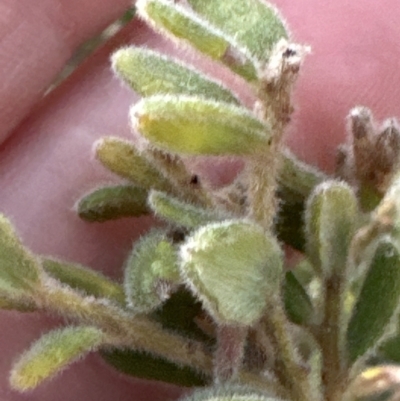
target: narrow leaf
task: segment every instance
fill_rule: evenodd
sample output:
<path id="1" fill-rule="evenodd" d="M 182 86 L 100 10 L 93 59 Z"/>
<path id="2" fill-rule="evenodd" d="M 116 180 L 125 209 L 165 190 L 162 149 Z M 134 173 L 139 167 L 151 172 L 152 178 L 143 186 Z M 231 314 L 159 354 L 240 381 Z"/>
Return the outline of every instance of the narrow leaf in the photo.
<path id="1" fill-rule="evenodd" d="M 179 40 L 189 44 L 204 54 L 224 64 L 229 68 L 246 79 L 251 81 L 256 79 L 256 72 L 253 63 L 243 51 L 239 50 L 233 38 L 236 36 L 228 37 L 197 16 L 189 10 L 171 2 L 166 0 L 138 0 L 137 5 L 139 15 L 155 28 L 154 29 Z"/>
<path id="2" fill-rule="evenodd" d="M 379 241 L 362 286 L 361 291 L 354 307 L 352 315 L 347 330 L 347 345 L 348 355 L 350 362 L 354 362 L 358 358 L 365 354 L 371 347 L 376 346 L 386 329 L 398 307 L 400 296 L 400 252 L 398 248 L 390 237 L 385 237 Z"/>
<path id="3" fill-rule="evenodd" d="M 55 330 L 43 336 L 25 353 L 20 358 L 14 366 L 11 373 L 10 380 L 12 387 L 20 391 L 26 391 L 34 388 L 39 385 L 42 381 L 54 375 L 73 362 L 88 352 L 92 351 L 104 342 L 104 335 L 98 328 L 81 326 L 82 327 L 71 327 L 59 330 Z"/>
<path id="4" fill-rule="evenodd" d="M 167 180 L 163 177 L 161 172 L 155 168 L 151 162 L 139 152 L 133 143 L 116 137 L 105 137 L 96 143 L 95 151 L 96 157 L 103 165 L 113 172 L 131 181 L 137 185 L 146 189 L 155 188 L 161 190 L 167 191 L 170 186 Z"/>
<path id="5" fill-rule="evenodd" d="M 118 284 L 96 271 L 81 265 L 68 263 L 67 262 L 44 258 L 42 261 L 43 269 L 51 276 L 57 279 L 62 283 L 66 284 L 72 288 L 83 292 L 88 295 L 98 298 L 105 298 L 114 301 L 121 305 L 125 305 L 125 296 L 123 288 Z"/>
<path id="6" fill-rule="evenodd" d="M 148 234 L 136 244 L 126 263 L 124 284 L 129 306 L 135 311 L 146 313 L 155 309 L 161 305 L 170 295 L 172 289 L 179 280 L 179 274 L 177 262 L 177 255 L 173 246 L 166 237 L 165 233 L 157 230 Z"/>
<path id="7" fill-rule="evenodd" d="M 284 188 L 291 191 L 296 194 L 301 198 L 308 197 L 316 186 L 327 180 L 327 176 L 323 173 L 312 166 L 301 161 L 286 148 L 282 152 L 282 164 L 279 172 L 278 179 L 279 184 Z"/>
<path id="8" fill-rule="evenodd" d="M 138 129 L 155 146 L 174 153 L 198 155 L 246 155 L 256 152 L 262 147 L 267 147 L 271 137 L 271 128 L 265 125 L 245 109 L 227 104 L 194 97 L 165 95 L 167 96 L 156 96 L 144 99 L 131 108 L 131 115 L 133 127 Z"/>
<path id="9" fill-rule="evenodd" d="M 297 324 L 301 325 L 306 324 L 310 322 L 313 316 L 313 307 L 310 299 L 307 293 L 301 284 L 296 277 L 292 272 L 286 273 L 283 289 L 284 293 L 284 297 L 285 309 L 288 316 L 291 321 Z"/>
<path id="10" fill-rule="evenodd" d="M 262 61 L 267 59 L 269 53 L 275 44 L 282 38 L 288 38 L 288 33 L 282 18 L 274 7 L 270 4 L 264 1 L 256 0 L 221 0 L 217 1 L 211 0 L 187 0 L 193 9 L 200 14 L 225 33 L 235 38 L 238 43 L 245 48 L 256 58 Z"/>
<path id="11" fill-rule="evenodd" d="M 40 266 L 35 258 L 24 248 L 9 221 L 2 215 L 0 215 L 0 292 L 3 292 L 5 296 L 18 299 L 20 296 L 24 297 L 26 291 L 32 292 L 37 285 L 39 285 L 41 271 Z"/>
<path id="12" fill-rule="evenodd" d="M 347 259 L 349 245 L 354 233 L 358 211 L 357 201 L 354 193 L 350 186 L 342 182 L 334 181 L 328 181 L 318 186 L 310 197 L 307 205 L 305 218 L 307 245 L 307 254 L 315 267 L 321 271 L 328 277 L 334 274 L 341 275 L 345 270 Z"/>
<path id="13" fill-rule="evenodd" d="M 189 228 L 194 228 L 216 220 L 220 220 L 221 216 L 214 212 L 183 202 L 162 192 L 156 191 L 151 191 L 149 198 L 149 204 L 151 208 L 157 216 L 167 220 L 177 225 Z"/>
<path id="14" fill-rule="evenodd" d="M 76 208 L 78 212 L 79 217 L 87 221 L 94 222 L 101 222 L 126 217 L 135 217 L 148 214 L 150 213 L 147 203 L 148 190 L 139 187 L 122 185 L 109 186 L 96 189 L 83 197 L 77 204 Z"/>
<path id="15" fill-rule="evenodd" d="M 104 359 L 115 368 L 124 373 L 137 378 L 160 381 L 165 383 L 169 383 L 184 387 L 197 387 L 206 385 L 207 381 L 205 377 L 194 370 L 184 366 L 179 366 L 162 358 L 137 351 L 131 350 L 116 350 L 104 351 L 101 353 Z"/>
<path id="16" fill-rule="evenodd" d="M 279 294 L 282 277 L 282 251 L 274 238 L 264 232 L 262 228 L 252 223 L 244 221 L 227 221 L 220 223 L 214 223 L 202 227 L 189 238 L 181 249 L 181 270 L 186 282 L 194 293 L 202 302 L 207 311 L 221 324 L 252 325 L 260 318 L 267 304 L 267 300 L 272 301 Z"/>
<path id="17" fill-rule="evenodd" d="M 177 60 L 162 55 L 156 52 L 146 49 L 134 47 L 129 47 L 118 50 L 112 57 L 113 68 L 115 72 L 139 94 L 144 97 L 159 94 L 182 94 L 203 96 L 203 97 L 235 104 L 239 104 L 238 99 L 227 89 L 220 84 L 212 80 L 201 73 Z"/>

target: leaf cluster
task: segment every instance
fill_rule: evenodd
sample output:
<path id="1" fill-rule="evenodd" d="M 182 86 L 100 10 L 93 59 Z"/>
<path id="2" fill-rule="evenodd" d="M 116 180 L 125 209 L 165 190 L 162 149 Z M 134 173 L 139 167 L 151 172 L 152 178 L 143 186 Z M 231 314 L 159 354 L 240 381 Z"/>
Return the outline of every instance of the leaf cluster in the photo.
<path id="1" fill-rule="evenodd" d="M 397 315 L 400 298 L 399 181 L 398 175 L 400 132 L 393 118 L 377 130 L 368 109 L 359 107 L 350 112 L 349 142 L 339 153 L 336 177 L 329 177 L 296 159 L 281 141 L 292 110 L 291 91 L 308 48 L 291 42 L 285 22 L 272 5 L 259 0 L 188 0 L 183 4 L 167 0 L 139 0 L 136 12 L 151 26 L 180 45 L 192 47 L 240 76 L 258 98 L 251 110 L 243 105 L 240 98 L 222 83 L 187 64 L 147 48 L 125 47 L 112 56 L 112 70 L 143 98 L 129 110 L 132 129 L 141 135 L 144 146 L 115 137 L 105 137 L 95 145 L 95 158 L 122 179 L 119 185 L 97 187 L 75 204 L 79 216 L 90 223 L 151 214 L 161 221 L 160 227 L 149 232 L 134 244 L 126 259 L 122 286 L 86 267 L 33 255 L 22 245 L 6 217 L 0 217 L 0 307 L 26 312 L 37 310 L 63 315 L 76 324 L 45 334 L 15 363 L 10 376 L 12 386 L 21 391 L 29 390 L 90 351 L 100 350 L 106 361 L 128 374 L 188 386 L 208 385 L 213 388 L 196 393 L 188 400 L 291 400 L 308 401 L 396 397 L 399 383 L 394 366 L 381 365 L 367 370 L 372 363 L 398 362 L 400 337 Z M 231 184 L 217 190 L 186 166 L 191 156 L 216 157 L 229 156 L 241 157 L 245 166 Z M 289 270 L 284 257 L 283 244 L 296 248 L 303 256 L 296 269 Z M 369 156 L 378 163 L 378 174 L 372 177 Z M 378 378 L 384 376 L 386 381 L 382 388 Z"/>

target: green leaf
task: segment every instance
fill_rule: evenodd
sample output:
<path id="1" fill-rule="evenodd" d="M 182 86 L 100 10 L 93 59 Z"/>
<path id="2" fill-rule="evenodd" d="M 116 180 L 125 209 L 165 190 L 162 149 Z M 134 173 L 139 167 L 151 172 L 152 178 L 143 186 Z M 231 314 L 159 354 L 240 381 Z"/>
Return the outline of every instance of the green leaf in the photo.
<path id="1" fill-rule="evenodd" d="M 216 213 L 181 201 L 162 192 L 156 191 L 151 191 L 149 198 L 149 204 L 154 213 L 158 216 L 179 226 L 190 228 L 196 228 L 201 225 L 217 220 L 222 218 Z"/>
<path id="2" fill-rule="evenodd" d="M 173 153 L 199 155 L 248 155 L 268 146 L 272 135 L 271 128 L 265 125 L 245 109 L 227 104 L 194 97 L 164 95 L 144 99 L 132 107 L 131 113 L 132 125 L 155 146 Z"/>
<path id="3" fill-rule="evenodd" d="M 261 317 L 267 305 L 267 301 L 276 300 L 279 293 L 282 279 L 282 252 L 276 240 L 257 225 L 244 221 L 226 221 L 221 223 L 214 223 L 202 227 L 189 238 L 181 249 L 181 270 L 186 282 L 194 293 L 202 302 L 205 308 L 219 323 L 239 325 L 252 325 Z"/>
<path id="4" fill-rule="evenodd" d="M 264 1 L 256 0 L 221 0 L 217 1 L 211 0 L 187 0 L 192 8 L 229 36 L 234 37 L 238 44 L 249 50 L 249 53 L 262 62 L 267 59 L 269 53 L 275 44 L 282 38 L 288 38 L 288 34 L 285 24 L 275 8 L 270 4 Z"/>
<path id="5" fill-rule="evenodd" d="M 114 71 L 139 94 L 144 97 L 159 94 L 182 94 L 203 96 L 203 97 L 235 104 L 239 104 L 238 99 L 227 89 L 220 84 L 207 77 L 193 68 L 185 65 L 179 61 L 150 50 L 136 47 L 128 47 L 118 50 L 112 57 L 112 63 Z"/>
<path id="6" fill-rule="evenodd" d="M 34 256 L 24 248 L 16 234 L 10 222 L 2 215 L 0 215 L 0 293 L 7 297 L 18 300 L 20 297 L 25 298 L 26 292 L 30 293 L 34 292 L 36 287 L 40 286 L 40 279 L 41 271 L 40 266 Z"/>
<path id="7" fill-rule="evenodd" d="M 104 335 L 99 329 L 92 327 L 78 326 L 80 327 L 70 327 L 59 330 L 54 330 L 43 336 L 26 352 L 20 358 L 13 367 L 10 378 L 10 382 L 12 387 L 20 391 L 26 391 L 35 388 L 44 380 L 54 375 L 73 362 L 87 353 L 94 350 L 103 343 L 105 339 Z"/>
<path id="8" fill-rule="evenodd" d="M 229 68 L 246 79 L 252 81 L 256 79 L 256 71 L 253 63 L 244 52 L 239 49 L 234 39 L 235 36 L 229 37 L 213 27 L 186 8 L 165 0 L 140 0 L 137 2 L 138 12 L 141 17 L 147 21 L 154 29 L 179 40 L 189 44 L 199 51 L 215 60 L 224 64 Z"/>
<path id="9" fill-rule="evenodd" d="M 309 323 L 314 315 L 313 311 L 313 307 L 310 299 L 307 293 L 301 284 L 297 279 L 295 275 L 291 272 L 287 272 L 285 278 L 283 289 L 284 293 L 284 300 L 286 313 L 290 320 L 295 323 L 301 325 Z"/>
<path id="10" fill-rule="evenodd" d="M 358 209 L 357 200 L 351 187 L 343 182 L 335 181 L 327 181 L 317 187 L 309 199 L 307 204 L 305 218 L 307 245 L 307 255 L 317 269 L 324 273 L 328 277 L 334 274 L 340 275 L 344 273 L 347 263 L 347 258 L 349 246 L 355 230 L 358 213 Z"/>
<path id="11" fill-rule="evenodd" d="M 115 302 L 123 306 L 125 305 L 125 294 L 123 289 L 121 286 L 98 272 L 84 266 L 51 259 L 44 258 L 42 261 L 43 268 L 49 275 L 76 290 L 81 291 L 90 296 L 93 296 L 97 298 L 105 298 Z"/>
<path id="12" fill-rule="evenodd" d="M 154 230 L 141 239 L 135 246 L 126 263 L 124 284 L 128 302 L 130 307 L 136 312 L 145 313 L 149 312 L 159 307 L 170 295 L 172 287 L 178 282 L 180 278 L 178 268 L 177 254 L 174 247 L 166 237 L 165 233 L 158 230 Z"/>
<path id="13" fill-rule="evenodd" d="M 155 380 L 173 384 L 184 387 L 197 387 L 206 385 L 208 381 L 204 376 L 193 370 L 188 367 L 182 367 L 166 360 L 158 357 L 132 350 L 117 350 L 105 351 L 100 352 L 104 359 L 118 370 L 126 374 L 139 378 L 150 380 Z"/>
<path id="14" fill-rule="evenodd" d="M 79 217 L 87 221 L 94 222 L 101 222 L 126 217 L 136 217 L 150 213 L 147 203 L 148 190 L 134 186 L 120 185 L 108 186 L 96 189 L 91 192 L 80 199 L 76 206 Z"/>
<path id="15" fill-rule="evenodd" d="M 166 191 L 170 188 L 169 182 L 165 179 L 160 171 L 144 156 L 138 151 L 134 143 L 115 137 L 105 137 L 96 143 L 95 151 L 96 157 L 103 165 L 113 172 L 131 181 L 140 187 L 147 189 L 153 188 Z"/>
<path id="16" fill-rule="evenodd" d="M 347 330 L 347 343 L 348 357 L 350 362 L 354 362 L 357 358 L 362 356 L 371 348 L 377 345 L 378 341 L 380 340 L 398 307 L 400 296 L 400 252 L 397 246 L 390 237 L 385 237 L 379 240 L 379 241 L 362 286 L 361 291 L 354 307 L 353 312 Z"/>
<path id="17" fill-rule="evenodd" d="M 282 164 L 279 172 L 278 179 L 279 184 L 284 188 L 296 194 L 302 199 L 309 196 L 315 187 L 328 179 L 327 175 L 313 167 L 301 161 L 286 148 L 282 152 Z"/>

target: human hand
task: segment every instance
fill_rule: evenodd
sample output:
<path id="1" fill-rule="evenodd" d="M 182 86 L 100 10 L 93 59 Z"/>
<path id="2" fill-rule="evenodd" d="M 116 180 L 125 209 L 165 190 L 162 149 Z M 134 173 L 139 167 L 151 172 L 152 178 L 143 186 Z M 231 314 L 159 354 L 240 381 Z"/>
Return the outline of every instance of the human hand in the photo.
<path id="1" fill-rule="evenodd" d="M 92 143 L 98 138 L 107 135 L 130 136 L 128 125 L 128 108 L 138 98 L 111 75 L 108 56 L 113 49 L 130 42 L 171 50 L 171 46 L 153 34 L 136 20 L 44 100 L 39 101 L 39 92 L 46 87 L 77 44 L 115 19 L 130 2 L 122 1 L 41 2 L 33 7 L 30 2 L 3 1 L 8 19 L 0 24 L 3 39 L 0 44 L 3 55 L 0 63 L 3 79 L 3 90 L 0 96 L 2 133 L 10 132 L 11 136 L 1 147 L 0 185 L 3 189 L 0 201 L 0 210 L 11 218 L 26 245 L 36 253 L 56 256 L 96 268 L 118 279 L 121 274 L 123 260 L 133 241 L 150 226 L 150 220 L 145 218 L 98 224 L 88 224 L 79 220 L 72 209 L 73 204 L 86 191 L 103 182 L 115 179 L 90 159 Z M 322 3 L 315 0 L 301 0 L 294 3 L 288 0 L 276 0 L 292 31 L 295 41 L 312 45 L 312 55 L 307 57 L 295 93 L 296 112 L 288 132 L 288 143 L 301 158 L 328 170 L 332 168 L 336 145 L 344 140 L 346 114 L 354 106 L 360 104 L 370 107 L 378 118 L 400 115 L 399 97 L 396 84 L 400 76 L 398 65 L 400 50 L 398 46 L 400 7 L 395 0 L 347 2 L 343 0 Z M 83 362 L 77 363 L 56 379 L 42 385 L 28 395 L 29 399 L 41 401 L 82 399 L 111 400 L 171 399 L 177 397 L 179 390 L 171 386 L 159 387 L 119 375 L 96 355 L 91 355 Z M 61 322 L 35 313 L 22 315 L 17 312 L 1 311 L 0 316 L 1 333 L 0 352 L 0 398 L 9 401 L 21 401 L 28 398 L 9 389 L 7 379 L 12 360 L 42 333 Z M 59 32 L 69 32 L 65 41 Z M 221 77 L 224 73 L 219 68 L 216 74 Z M 24 123 L 13 129 L 24 118 Z"/>

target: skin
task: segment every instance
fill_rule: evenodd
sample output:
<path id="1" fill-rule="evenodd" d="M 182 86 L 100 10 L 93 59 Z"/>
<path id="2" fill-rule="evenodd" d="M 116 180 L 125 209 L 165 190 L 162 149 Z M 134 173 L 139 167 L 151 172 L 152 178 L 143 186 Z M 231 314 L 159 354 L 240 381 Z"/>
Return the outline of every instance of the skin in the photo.
<path id="1" fill-rule="evenodd" d="M 130 136 L 128 124 L 128 108 L 138 98 L 114 78 L 109 69 L 109 53 L 123 44 L 134 43 L 171 50 L 171 46 L 136 21 L 93 56 L 69 79 L 43 100 L 42 94 L 79 44 L 100 31 L 130 5 L 126 0 L 80 0 L 66 1 L 36 0 L 34 7 L 29 0 L 1 0 L 0 5 L 0 73 L 3 78 L 0 100 L 1 165 L 0 186 L 3 190 L 0 202 L 0 211 L 10 217 L 26 245 L 36 253 L 53 255 L 93 267 L 117 279 L 121 278 L 122 264 L 132 242 L 152 224 L 149 219 L 134 219 L 102 224 L 88 224 L 79 220 L 72 209 L 74 202 L 86 191 L 101 183 L 117 181 L 91 158 L 91 147 L 95 140 L 106 135 Z M 328 171 L 332 171 L 335 147 L 345 139 L 345 118 L 352 106 L 362 104 L 370 107 L 378 119 L 400 115 L 400 96 L 398 92 L 400 48 L 398 44 L 400 7 L 396 0 L 350 2 L 346 0 L 327 1 L 307 0 L 296 1 L 275 0 L 285 16 L 297 41 L 311 45 L 313 51 L 306 61 L 294 95 L 297 108 L 287 135 L 287 142 L 301 158 Z M 12 391 L 7 385 L 7 376 L 13 359 L 44 331 L 62 324 L 61 320 L 34 313 L 23 316 L 16 312 L 0 311 L 1 338 L 0 345 L 0 399 L 10 401 L 91 400 L 161 400 L 177 398 L 181 390 L 173 386 L 158 386 L 121 375 L 110 368 L 96 355 L 92 355 L 27 395 Z M 247 103 L 251 100 L 248 92 L 238 88 L 240 80 L 234 80 L 223 70 L 210 65 L 185 52 L 186 57 L 222 78 L 226 78 Z M 204 163 L 198 162 L 199 167 L 215 185 L 225 182 L 229 177 L 223 172 L 209 174 Z"/>

